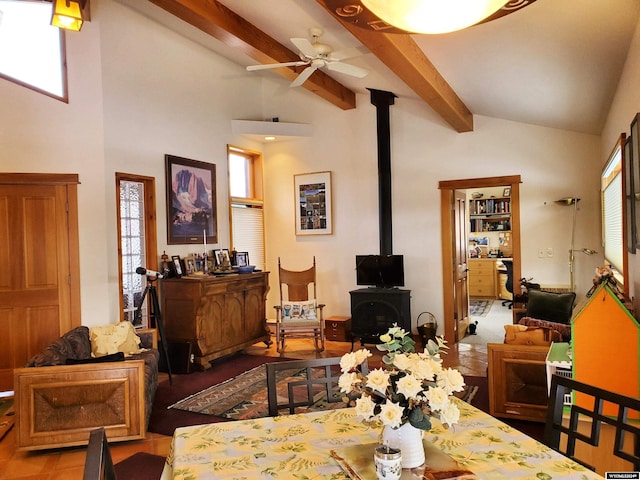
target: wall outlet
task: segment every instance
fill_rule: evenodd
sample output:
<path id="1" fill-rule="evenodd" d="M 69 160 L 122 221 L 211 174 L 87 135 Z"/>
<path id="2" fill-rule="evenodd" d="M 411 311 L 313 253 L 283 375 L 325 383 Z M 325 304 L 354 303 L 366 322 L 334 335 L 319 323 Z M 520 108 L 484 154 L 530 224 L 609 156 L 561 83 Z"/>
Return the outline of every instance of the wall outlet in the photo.
<path id="1" fill-rule="evenodd" d="M 549 247 L 547 249 L 547 257 L 553 257 L 554 255 L 553 248 Z"/>

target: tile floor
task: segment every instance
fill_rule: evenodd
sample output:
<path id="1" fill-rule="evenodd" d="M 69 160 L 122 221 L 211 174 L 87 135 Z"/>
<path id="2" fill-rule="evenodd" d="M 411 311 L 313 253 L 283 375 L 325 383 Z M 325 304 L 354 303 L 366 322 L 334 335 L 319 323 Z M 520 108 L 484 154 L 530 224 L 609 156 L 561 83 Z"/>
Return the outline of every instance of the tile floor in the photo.
<path id="1" fill-rule="evenodd" d="M 17 452 L 14 448 L 14 428 L 0 442 L 0 480 L 20 479 L 25 480 L 82 480 L 86 449 L 82 447 L 33 452 Z M 443 356 L 445 366 L 458 368 L 463 375 L 486 376 L 487 360 L 486 345 L 457 344 L 451 347 L 447 354 Z M 146 452 L 166 456 L 170 447 L 171 437 L 149 432 L 144 440 L 111 444 L 111 453 L 115 464 L 138 452 Z M 317 355 L 310 340 L 294 340 L 288 342 L 285 356 L 293 358 L 307 358 L 340 356 L 350 350 L 352 344 L 343 342 L 326 342 L 326 349 L 321 355 Z M 259 355 L 279 356 L 274 345 L 269 348 L 260 343 L 246 349 L 245 353 Z M 366 345 L 375 354 L 372 364 L 382 356 L 373 346 Z M 160 381 L 166 379 L 166 374 L 162 374 Z"/>

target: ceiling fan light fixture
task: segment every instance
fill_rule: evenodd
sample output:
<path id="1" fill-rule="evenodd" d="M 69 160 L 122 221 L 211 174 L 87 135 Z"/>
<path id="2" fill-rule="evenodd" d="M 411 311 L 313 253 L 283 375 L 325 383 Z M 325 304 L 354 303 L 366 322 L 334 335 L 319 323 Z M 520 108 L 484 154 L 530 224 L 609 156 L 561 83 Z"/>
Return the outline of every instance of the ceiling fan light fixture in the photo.
<path id="1" fill-rule="evenodd" d="M 406 32 L 428 34 L 438 34 L 451 32 L 463 29 L 476 24 L 492 15 L 509 2 L 505 0 L 361 0 L 362 4 L 375 15 L 387 23 Z"/>

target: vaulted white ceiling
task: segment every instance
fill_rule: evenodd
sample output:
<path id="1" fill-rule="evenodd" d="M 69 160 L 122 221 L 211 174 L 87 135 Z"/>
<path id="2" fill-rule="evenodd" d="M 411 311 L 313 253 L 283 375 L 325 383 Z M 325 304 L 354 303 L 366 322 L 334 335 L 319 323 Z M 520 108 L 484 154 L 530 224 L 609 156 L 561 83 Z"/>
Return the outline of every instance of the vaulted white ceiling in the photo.
<path id="1" fill-rule="evenodd" d="M 367 77 L 360 79 L 333 72 L 327 74 L 352 92 L 366 93 L 368 88 L 391 91 L 399 97 L 423 100 L 425 109 L 433 108 L 459 132 L 473 129 L 464 119 L 464 108 L 452 113 L 440 104 L 452 103 L 447 93 L 434 104 L 420 88 L 428 82 L 419 77 L 419 83 L 409 87 L 404 66 L 410 65 L 416 52 L 427 57 L 466 109 L 474 114 L 594 134 L 600 134 L 621 73 L 640 12 L 640 0 L 539 0 L 523 9 L 505 17 L 461 31 L 442 35 L 413 35 L 401 46 L 406 52 L 406 64 L 387 66 L 376 52 L 375 40 L 357 38 L 324 8 L 321 0 L 220 0 L 219 2 L 289 50 L 296 51 L 289 39 L 293 37 L 309 37 L 308 28 L 320 27 L 325 31 L 321 41 L 338 50 L 351 47 L 361 47 L 362 55 L 347 62 L 371 70 Z M 221 41 L 163 10 L 179 7 L 210 4 L 213 0 L 149 0 L 118 0 L 193 39 L 243 66 L 260 63 L 244 49 Z M 277 71 L 246 72 L 246 74 L 277 76 Z M 425 74 L 422 59 L 417 59 L 427 80 L 432 73 Z M 430 78 L 437 86 L 440 80 Z"/>

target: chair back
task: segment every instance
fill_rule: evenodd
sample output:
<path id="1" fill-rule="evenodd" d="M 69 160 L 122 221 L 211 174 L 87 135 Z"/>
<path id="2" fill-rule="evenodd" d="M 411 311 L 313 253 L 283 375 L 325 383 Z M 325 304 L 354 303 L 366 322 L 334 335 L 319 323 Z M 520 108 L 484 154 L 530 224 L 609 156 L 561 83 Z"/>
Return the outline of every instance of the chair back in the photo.
<path id="1" fill-rule="evenodd" d="M 630 397 L 611 392 L 567 377 L 554 374 L 552 377 L 544 437 L 544 443 L 548 446 L 583 465 L 602 474 L 605 470 L 620 469 L 620 464 L 612 464 L 616 457 L 625 461 L 623 470 L 640 471 L 640 426 L 638 422 L 640 415 L 640 399 Z M 605 404 L 609 408 L 613 405 L 616 414 L 603 414 Z M 610 439 L 604 440 L 603 427 L 610 432 Z M 589 451 L 588 446 L 594 446 L 594 452 Z M 596 459 L 604 465 L 595 465 Z M 588 409 L 582 405 L 590 405 Z"/>
<path id="2" fill-rule="evenodd" d="M 511 260 L 502 260 L 502 262 L 505 267 L 507 272 L 507 276 L 505 284 L 505 287 L 508 292 L 513 294 L 513 261 Z"/>
<path id="3" fill-rule="evenodd" d="M 291 301 L 295 302 L 316 299 L 316 262 L 314 255 L 312 267 L 306 270 L 299 271 L 295 271 L 282 268 L 280 258 L 278 258 L 279 286 L 281 302 L 286 301 Z"/>
<path id="4" fill-rule="evenodd" d="M 282 361 L 266 364 L 267 378 L 268 407 L 270 416 L 277 416 L 280 409 L 288 409 L 290 414 L 296 413 L 296 407 L 308 407 L 314 404 L 318 395 L 329 404 L 341 402 L 345 408 L 347 406 L 342 399 L 346 396 L 338 391 L 338 382 L 341 375 L 340 363 L 341 357 L 332 357 L 301 360 Z M 281 404 L 278 395 L 278 389 L 283 390 L 279 393 L 282 397 L 285 393 L 284 385 L 277 385 L 282 382 L 286 384 L 286 401 Z M 368 374 L 368 363 L 366 359 L 360 366 L 360 370 L 364 375 Z M 286 371 L 291 374 L 284 378 L 281 372 Z"/>
<path id="5" fill-rule="evenodd" d="M 116 480 L 116 472 L 113 464 L 105 431 L 103 427 L 90 431 L 89 441 L 87 449 L 87 454 L 84 469 L 83 480 Z"/>

